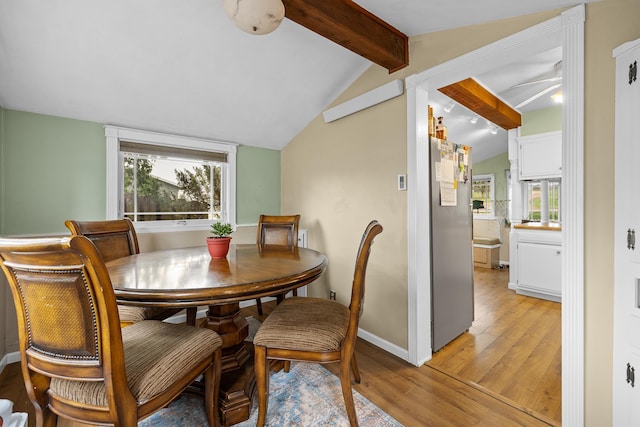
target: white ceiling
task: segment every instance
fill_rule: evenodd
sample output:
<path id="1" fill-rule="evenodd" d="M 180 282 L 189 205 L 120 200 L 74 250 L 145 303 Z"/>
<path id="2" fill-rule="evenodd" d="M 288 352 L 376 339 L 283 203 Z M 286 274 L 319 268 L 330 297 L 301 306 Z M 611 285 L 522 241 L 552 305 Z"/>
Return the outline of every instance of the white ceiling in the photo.
<path id="1" fill-rule="evenodd" d="M 6 108 L 150 130 L 202 137 L 254 146 L 281 149 L 316 117 L 342 92 L 370 66 L 371 62 L 286 19 L 276 31 L 262 37 L 240 32 L 225 16 L 221 0 L 146 0 L 113 0 L 106 2 L 79 0 L 1 0 L 0 5 L 0 105 Z M 570 0 L 452 0 L 358 0 L 359 4 L 410 36 L 515 16 L 571 6 L 582 3 Z M 532 58 L 531 70 L 525 75 L 520 69 L 500 70 L 510 76 L 520 76 L 521 80 L 509 80 L 508 86 L 549 73 L 558 58 L 550 53 L 548 58 Z M 508 80 L 502 75 L 475 76 L 502 97 Z"/>

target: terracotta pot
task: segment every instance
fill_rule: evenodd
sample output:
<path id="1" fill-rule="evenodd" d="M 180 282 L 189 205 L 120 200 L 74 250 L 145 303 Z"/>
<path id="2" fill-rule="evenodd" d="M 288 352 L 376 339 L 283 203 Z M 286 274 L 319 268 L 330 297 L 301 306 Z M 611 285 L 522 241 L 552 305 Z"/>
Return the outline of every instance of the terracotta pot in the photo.
<path id="1" fill-rule="evenodd" d="M 206 239 L 210 256 L 214 259 L 219 259 L 226 258 L 227 254 L 228 254 L 231 237 L 207 237 Z"/>

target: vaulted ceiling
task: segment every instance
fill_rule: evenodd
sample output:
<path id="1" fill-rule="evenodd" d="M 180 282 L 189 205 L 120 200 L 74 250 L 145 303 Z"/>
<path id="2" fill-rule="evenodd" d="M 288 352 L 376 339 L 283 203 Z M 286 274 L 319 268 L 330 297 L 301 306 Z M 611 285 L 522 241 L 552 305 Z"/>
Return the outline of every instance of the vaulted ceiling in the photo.
<path id="1" fill-rule="evenodd" d="M 169 1 L 114 0 L 100 3 L 77 0 L 54 2 L 43 0 L 1 0 L 0 5 L 0 107 L 150 130 L 203 137 L 261 147 L 281 149 L 316 117 L 343 91 L 370 66 L 398 69 L 403 65 L 391 62 L 380 66 L 378 60 L 355 52 L 297 23 L 296 13 L 326 13 L 328 3 L 339 2 L 338 7 L 354 6 L 348 1 L 284 0 L 288 15 L 280 27 L 268 35 L 258 36 L 243 33 L 232 24 L 224 13 L 221 0 Z M 356 5 L 407 36 L 411 36 L 574 5 L 582 2 L 566 0 L 502 0 L 439 2 L 419 0 L 358 0 Z M 358 35 L 346 35 L 347 40 L 356 40 Z"/>

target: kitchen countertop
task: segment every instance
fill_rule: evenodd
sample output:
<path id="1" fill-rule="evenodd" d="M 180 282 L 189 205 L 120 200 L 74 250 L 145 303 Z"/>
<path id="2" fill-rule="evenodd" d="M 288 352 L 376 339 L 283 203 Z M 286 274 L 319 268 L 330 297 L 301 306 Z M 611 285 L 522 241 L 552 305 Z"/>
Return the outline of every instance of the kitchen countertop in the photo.
<path id="1" fill-rule="evenodd" d="M 514 224 L 513 227 L 517 229 L 540 230 L 561 231 L 561 225 L 557 223 L 551 223 L 543 224 L 539 222 L 527 222 L 529 223 Z"/>

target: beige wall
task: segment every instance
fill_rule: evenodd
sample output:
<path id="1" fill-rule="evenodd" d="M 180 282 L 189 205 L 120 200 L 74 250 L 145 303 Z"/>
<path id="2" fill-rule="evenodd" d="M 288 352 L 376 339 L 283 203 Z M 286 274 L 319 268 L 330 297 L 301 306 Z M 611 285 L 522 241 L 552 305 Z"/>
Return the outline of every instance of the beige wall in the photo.
<path id="1" fill-rule="evenodd" d="M 324 251 L 331 260 L 324 281 L 310 291 L 325 297 L 329 288 L 337 289 L 340 300 L 346 301 L 351 281 L 356 246 L 361 232 L 370 219 L 378 218 L 385 229 L 373 246 L 367 285 L 367 299 L 361 325 L 364 329 L 402 348 L 407 348 L 407 218 L 406 193 L 396 191 L 396 174 L 406 172 L 406 96 L 403 96 L 326 125 L 319 116 L 282 151 L 282 211 L 296 210 L 302 214 L 302 226 L 309 229 L 309 245 Z M 585 418 L 587 426 L 606 426 L 611 424 L 613 242 L 612 230 L 613 182 L 614 63 L 611 50 L 622 43 L 640 37 L 640 3 L 636 0 L 605 0 L 587 5 L 585 28 L 585 294 Z M 410 67 L 390 75 L 379 67 L 373 66 L 336 100 L 335 105 L 394 79 L 407 77 L 552 17 L 556 13 L 546 13 L 416 37 L 410 39 Z"/>

